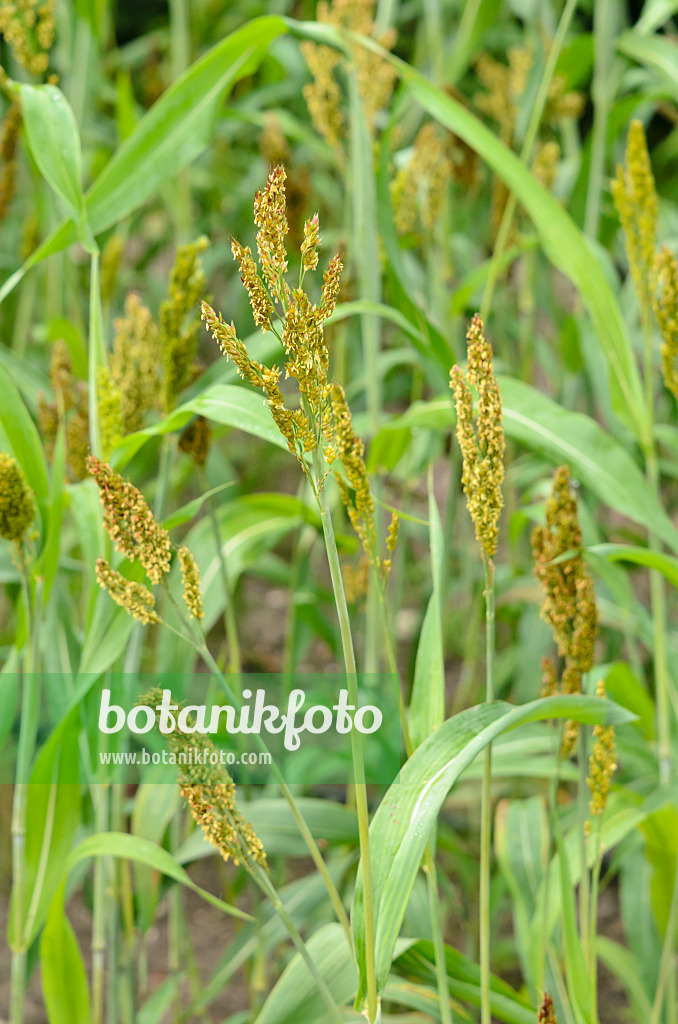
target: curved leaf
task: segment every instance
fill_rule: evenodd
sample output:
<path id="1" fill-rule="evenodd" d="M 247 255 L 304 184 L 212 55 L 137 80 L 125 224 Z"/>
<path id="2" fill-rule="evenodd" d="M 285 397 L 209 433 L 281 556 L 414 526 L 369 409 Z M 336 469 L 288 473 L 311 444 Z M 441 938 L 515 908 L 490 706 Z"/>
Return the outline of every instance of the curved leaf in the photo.
<path id="1" fill-rule="evenodd" d="M 446 796 L 462 772 L 487 745 L 500 735 L 524 723 L 553 718 L 567 718 L 591 724 L 597 722 L 626 722 L 635 717 L 610 701 L 585 696 L 556 696 L 536 700 L 520 707 L 498 702 L 472 707 L 449 719 L 417 749 L 401 770 L 398 782 L 391 786 L 379 807 L 370 826 L 370 842 L 372 853 L 372 877 L 376 933 L 376 962 L 378 991 L 382 992 L 388 978 L 393 952 L 407 903 L 431 830 Z M 352 926 L 360 977 L 357 1006 L 365 999 L 366 977 L 364 935 L 364 894 L 360 869 L 353 899 Z"/>

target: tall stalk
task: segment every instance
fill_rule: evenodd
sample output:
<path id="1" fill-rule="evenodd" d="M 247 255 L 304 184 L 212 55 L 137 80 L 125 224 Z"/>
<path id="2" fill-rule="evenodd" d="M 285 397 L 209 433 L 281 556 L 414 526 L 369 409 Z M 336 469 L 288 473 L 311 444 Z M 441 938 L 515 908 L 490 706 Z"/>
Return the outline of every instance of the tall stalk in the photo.
<path id="1" fill-rule="evenodd" d="M 355 729 L 351 729 L 351 741 L 362 868 L 365 911 L 365 953 L 367 984 L 368 1018 L 371 1024 L 377 1020 L 378 1004 L 376 981 L 374 916 L 369 834 L 369 813 L 367 799 L 362 735 Z M 333 526 L 323 484 L 317 488 L 316 496 L 321 516 L 326 550 L 340 629 L 350 703 L 357 709 L 359 699 L 357 683 L 357 672 L 350 623 Z"/>
<path id="2" fill-rule="evenodd" d="M 485 748 L 481 795 L 481 842 L 480 865 L 480 948 L 481 1020 L 482 1024 L 491 1024 L 490 981 L 490 968 L 491 960 L 490 947 L 491 845 L 491 790 L 492 760 L 491 743 Z M 484 557 L 486 617 L 486 701 L 492 701 L 494 697 L 495 605 L 493 565 Z"/>

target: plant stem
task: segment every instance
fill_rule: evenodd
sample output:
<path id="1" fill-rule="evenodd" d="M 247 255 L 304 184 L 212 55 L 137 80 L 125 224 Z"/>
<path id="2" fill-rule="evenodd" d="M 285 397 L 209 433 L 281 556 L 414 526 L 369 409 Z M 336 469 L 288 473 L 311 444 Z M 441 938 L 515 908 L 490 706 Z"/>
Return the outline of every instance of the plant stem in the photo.
<path id="1" fill-rule="evenodd" d="M 10 1024 L 22 1024 L 23 1018 L 26 978 L 26 964 L 28 937 L 25 933 L 28 895 L 25 890 L 26 880 L 26 817 L 30 770 L 34 752 L 40 705 L 40 678 L 38 672 L 38 619 L 41 603 L 38 591 L 32 598 L 31 581 L 23 550 L 18 548 L 23 605 L 27 626 L 27 635 L 22 668 L 22 700 L 16 772 L 11 823 L 12 849 L 12 896 L 15 924 L 13 929 L 10 1004 Z"/>
<path id="2" fill-rule="evenodd" d="M 588 816 L 587 782 L 589 766 L 588 762 L 587 741 L 585 727 L 580 727 L 579 736 L 579 772 L 578 795 L 579 833 L 581 876 L 579 891 L 579 921 L 581 942 L 585 961 L 590 963 L 590 941 L 589 930 L 590 908 L 590 886 L 586 830 L 586 823 Z"/>
<path id="3" fill-rule="evenodd" d="M 362 736 L 357 730 L 351 729 L 351 740 L 362 869 L 365 915 L 365 953 L 367 984 L 368 1020 L 373 1024 L 377 1020 L 378 1003 L 376 980 L 374 912 L 373 905 L 369 834 L 369 823 Z M 328 561 L 340 628 L 350 702 L 357 709 L 358 703 L 357 673 L 349 618 L 332 521 L 323 484 L 317 488 L 316 495 L 321 517 Z"/>
<path id="4" fill-rule="evenodd" d="M 425 864 L 429 901 L 429 910 L 432 927 L 438 994 L 442 1024 L 453 1024 L 453 1016 L 451 1006 L 445 952 L 445 948 L 441 917 L 439 911 L 439 899 L 436 866 L 431 840 L 426 848 L 425 857 Z"/>
<path id="5" fill-rule="evenodd" d="M 92 995 L 91 1018 L 92 1024 L 104 1024 L 104 998 L 106 963 L 107 886 L 107 865 L 104 858 L 97 858 L 95 863 L 93 905 L 92 939 L 91 943 L 92 961 L 92 982 L 91 989 Z M 102 783 L 100 787 L 100 797 L 96 807 L 96 832 L 101 833 L 108 831 L 109 793 L 108 784 Z"/>
<path id="6" fill-rule="evenodd" d="M 481 843 L 480 866 L 480 960 L 481 986 L 481 1024 L 491 1024 L 490 985 L 490 907 L 491 885 L 490 869 L 492 809 L 491 804 L 491 787 L 492 765 L 491 744 L 485 750 L 481 797 Z M 494 666 L 495 628 L 495 608 L 493 564 L 484 556 L 483 561 L 485 574 L 486 628 L 486 701 L 491 702 L 494 698 L 493 672 Z"/>
<path id="7" fill-rule="evenodd" d="M 675 1021 L 676 1015 L 675 999 L 671 1000 L 676 988 L 675 971 L 674 938 L 678 924 L 678 859 L 677 857 L 674 879 L 673 890 L 661 956 L 658 983 L 649 1024 L 659 1024 L 666 991 L 668 989 L 667 1004 L 671 1021 Z"/>
<path id="8" fill-rule="evenodd" d="M 600 200 L 603 182 L 607 126 L 611 94 L 610 65 L 616 40 L 615 13 L 616 3 L 612 0 L 598 0 L 593 9 L 595 57 L 592 87 L 593 113 L 592 139 L 584 224 L 584 231 L 591 238 L 596 238 L 598 234 L 600 211 Z"/>

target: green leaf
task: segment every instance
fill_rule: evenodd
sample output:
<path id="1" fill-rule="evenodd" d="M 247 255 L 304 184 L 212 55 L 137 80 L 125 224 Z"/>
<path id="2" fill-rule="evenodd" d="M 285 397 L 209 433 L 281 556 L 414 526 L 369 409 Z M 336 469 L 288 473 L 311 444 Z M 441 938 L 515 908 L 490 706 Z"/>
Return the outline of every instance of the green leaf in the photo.
<path id="1" fill-rule="evenodd" d="M 127 436 L 116 448 L 111 460 L 116 469 L 121 470 L 150 438 L 179 430 L 196 414 L 202 415 L 214 422 L 240 429 L 287 451 L 287 443 L 280 433 L 260 393 L 236 385 L 214 384 L 201 394 L 180 406 L 158 423 L 153 426 Z"/>
<path id="2" fill-rule="evenodd" d="M 678 588 L 678 558 L 637 546 L 609 543 L 594 545 L 584 550 L 584 555 L 589 554 L 601 557 L 613 562 L 619 561 L 632 563 L 654 569 L 662 573 L 673 586 Z"/>
<path id="3" fill-rule="evenodd" d="M 87 975 L 78 943 L 71 925 L 64 911 L 63 885 L 52 902 L 43 931 L 40 944 L 40 955 L 42 986 L 49 1024 L 89 1024 L 90 1016 L 89 993 Z"/>
<path id="4" fill-rule="evenodd" d="M 674 96 L 678 95 L 678 63 L 676 59 L 676 47 L 674 41 L 665 36 L 657 35 L 641 35 L 635 31 L 626 31 L 617 38 L 617 47 L 619 51 L 637 62 L 657 71 L 663 83 L 670 88 Z"/>
<path id="5" fill-rule="evenodd" d="M 250 915 L 224 902 L 194 883 L 184 869 L 169 852 L 154 843 L 139 837 L 125 833 L 107 832 L 93 835 L 81 841 L 72 851 L 68 860 L 67 870 L 71 870 L 79 862 L 90 857 L 101 856 L 124 858 L 146 865 L 164 874 L 194 891 L 206 901 L 229 915 L 245 920 L 252 920 Z"/>
<path id="6" fill-rule="evenodd" d="M 22 84 L 17 87 L 21 100 L 23 119 L 28 143 L 35 161 L 42 175 L 67 206 L 76 220 L 82 210 L 83 198 L 81 183 L 81 155 L 79 134 L 74 114 L 66 98 L 58 87 L 51 85 L 34 85 Z"/>
<path id="7" fill-rule="evenodd" d="M 608 701 L 586 696 L 558 696 L 539 699 L 517 708 L 498 702 L 472 707 L 447 720 L 416 750 L 403 767 L 397 782 L 390 787 L 375 815 L 370 827 L 373 896 L 376 933 L 376 965 L 378 991 L 383 991 L 391 965 L 391 959 L 409 896 L 432 828 L 446 796 L 463 771 L 487 745 L 502 734 L 524 723 L 553 718 L 569 718 L 588 723 L 630 721 L 633 715 Z M 364 898 L 362 872 L 360 868 L 354 894 L 352 916 L 353 934 L 361 981 L 357 1002 L 362 1003 L 366 993 L 366 973 L 364 935 Z"/>
<path id="8" fill-rule="evenodd" d="M 585 958 L 578 933 L 574 891 L 559 818 L 553 814 L 553 827 L 559 858 L 559 874 L 563 937 L 565 960 L 568 984 L 568 992 L 577 1021 L 583 1024 L 590 1024 L 592 992 Z"/>
<path id="9" fill-rule="evenodd" d="M 327 1007 L 307 966 L 300 954 L 296 953 L 269 995 L 257 1018 L 257 1024 L 323 1024 L 330 1019 Z M 310 956 L 338 1005 L 346 1004 L 354 995 L 357 985 L 357 973 L 351 948 L 343 928 L 336 922 L 321 927 L 306 943 Z"/>

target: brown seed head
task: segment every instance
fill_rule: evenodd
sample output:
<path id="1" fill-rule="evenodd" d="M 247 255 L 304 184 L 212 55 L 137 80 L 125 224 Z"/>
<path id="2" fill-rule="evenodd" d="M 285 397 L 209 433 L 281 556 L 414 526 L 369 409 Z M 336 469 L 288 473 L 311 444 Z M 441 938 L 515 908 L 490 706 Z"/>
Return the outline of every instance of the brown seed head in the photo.
<path id="1" fill-rule="evenodd" d="M 98 559 L 95 568 L 96 578 L 101 588 L 106 590 L 117 604 L 122 607 L 138 621 L 144 624 L 154 624 L 162 621 L 155 610 L 155 598 L 151 591 L 139 583 L 128 580 L 113 568 L 103 559 Z"/>

